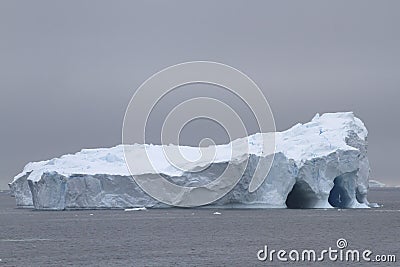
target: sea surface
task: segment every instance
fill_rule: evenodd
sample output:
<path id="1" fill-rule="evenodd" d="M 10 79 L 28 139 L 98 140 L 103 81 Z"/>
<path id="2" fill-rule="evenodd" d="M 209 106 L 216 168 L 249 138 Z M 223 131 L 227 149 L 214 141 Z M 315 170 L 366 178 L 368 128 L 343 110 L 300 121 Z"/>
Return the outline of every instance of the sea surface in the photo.
<path id="1" fill-rule="evenodd" d="M 400 266 L 400 188 L 373 188 L 369 194 L 369 202 L 378 202 L 382 207 L 373 209 L 321 210 L 265 209 L 236 210 L 214 209 L 160 209 L 126 212 L 122 210 L 48 211 L 36 211 L 28 209 L 17 209 L 13 198 L 6 192 L 0 193 L 0 267 L 7 266 Z M 367 249 L 373 251 L 372 258 L 376 255 L 395 255 L 397 262 L 393 263 L 329 261 L 328 255 L 320 262 L 282 262 L 276 259 L 263 261 L 258 260 L 256 253 L 267 245 L 269 250 L 284 250 L 288 253 L 293 250 L 314 250 L 318 253 L 325 249 L 337 249 L 337 239 L 346 239 L 347 249 L 363 251 Z"/>

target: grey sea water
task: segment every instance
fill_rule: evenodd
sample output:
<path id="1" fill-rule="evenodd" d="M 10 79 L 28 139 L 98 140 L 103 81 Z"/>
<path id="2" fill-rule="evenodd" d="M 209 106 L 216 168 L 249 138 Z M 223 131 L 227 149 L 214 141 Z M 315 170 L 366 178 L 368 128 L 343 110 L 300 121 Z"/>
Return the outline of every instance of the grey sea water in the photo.
<path id="1" fill-rule="evenodd" d="M 126 212 L 119 210 L 52 211 L 35 211 L 27 209 L 16 209 L 14 199 L 6 192 L 0 193 L 0 267 L 7 266 L 287 266 L 400 266 L 400 188 L 378 188 L 370 190 L 369 201 L 383 204 L 383 207 L 374 209 L 331 210 L 296 210 L 286 209 L 250 210 L 218 210 L 219 214 L 214 214 L 214 209 L 161 209 Z M 262 262 L 257 259 L 257 252 L 267 244 L 270 249 L 299 250 L 312 249 L 318 251 L 331 247 L 336 248 L 336 241 L 340 238 L 346 239 L 348 245 L 347 249 L 372 250 L 374 255 L 397 255 L 397 263 L 357 263 L 333 262 L 326 259 L 321 262 L 280 262 L 276 260 Z"/>

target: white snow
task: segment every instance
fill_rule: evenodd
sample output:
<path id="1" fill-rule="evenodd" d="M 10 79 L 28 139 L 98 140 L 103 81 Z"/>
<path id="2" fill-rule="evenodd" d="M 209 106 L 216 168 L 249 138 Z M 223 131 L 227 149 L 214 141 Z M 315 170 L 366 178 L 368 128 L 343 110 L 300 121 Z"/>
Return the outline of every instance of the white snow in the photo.
<path id="1" fill-rule="evenodd" d="M 322 208 L 333 207 L 329 201 L 331 191 L 337 183 L 338 192 L 347 196 L 344 207 L 366 207 L 368 203 L 366 196 L 368 188 L 369 166 L 366 150 L 366 139 L 368 132 L 361 120 L 355 117 L 352 112 L 317 114 L 310 122 L 296 125 L 286 131 L 274 133 L 259 133 L 234 141 L 248 144 L 249 151 L 232 151 L 232 144 L 215 146 L 216 154 L 212 168 L 199 172 L 194 175 L 173 166 L 165 156 L 163 149 L 174 149 L 174 147 L 147 144 L 121 145 L 110 148 L 85 149 L 75 154 L 71 154 L 45 161 L 28 163 L 20 174 L 16 176 L 10 186 L 19 206 L 34 206 L 38 209 L 152 207 L 162 207 L 163 205 L 146 194 L 135 184 L 125 162 L 124 149 L 139 156 L 131 175 L 139 175 L 157 173 L 164 174 L 179 184 L 188 185 L 188 175 L 196 182 L 211 181 L 218 171 L 233 157 L 250 156 L 250 162 L 275 156 L 271 170 L 262 186 L 252 193 L 247 191 L 252 169 L 247 170 L 239 184 L 228 195 L 214 203 L 216 206 L 249 207 L 285 207 L 290 191 L 293 201 L 288 203 L 309 202 L 303 207 L 312 208 Z M 196 147 L 179 146 L 186 158 L 195 159 L 199 157 L 200 150 Z M 275 151 L 268 151 L 262 144 L 275 133 Z M 140 156 L 146 151 L 152 164 L 147 164 Z"/>

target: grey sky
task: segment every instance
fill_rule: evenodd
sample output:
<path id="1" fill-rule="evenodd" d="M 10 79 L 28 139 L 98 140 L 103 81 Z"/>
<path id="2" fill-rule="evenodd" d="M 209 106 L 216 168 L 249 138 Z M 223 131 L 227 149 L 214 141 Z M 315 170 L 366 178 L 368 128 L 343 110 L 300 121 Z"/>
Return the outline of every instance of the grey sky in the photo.
<path id="1" fill-rule="evenodd" d="M 397 168 L 400 146 L 398 141 L 400 108 L 398 102 L 400 95 L 400 1 L 325 1 L 161 1 L 0 1 L 0 188 L 6 188 L 6 184 L 29 162 L 47 159 L 91 147 L 108 147 L 121 143 L 121 130 L 124 111 L 135 89 L 152 74 L 170 65 L 191 60 L 209 60 L 228 64 L 245 72 L 260 86 L 272 107 L 278 130 L 283 130 L 298 122 L 307 122 L 318 112 L 352 111 L 364 121 L 369 131 L 369 152 L 373 177 L 390 184 L 400 184 Z M 203 133 L 204 125 L 192 125 L 195 130 L 187 129 L 184 143 L 195 142 L 204 135 L 224 136 L 217 126 L 209 126 Z M 177 97 L 167 97 L 165 107 L 174 105 L 198 92 L 220 95 L 211 87 L 176 92 Z M 238 104 L 242 105 L 230 96 L 222 96 Z"/>

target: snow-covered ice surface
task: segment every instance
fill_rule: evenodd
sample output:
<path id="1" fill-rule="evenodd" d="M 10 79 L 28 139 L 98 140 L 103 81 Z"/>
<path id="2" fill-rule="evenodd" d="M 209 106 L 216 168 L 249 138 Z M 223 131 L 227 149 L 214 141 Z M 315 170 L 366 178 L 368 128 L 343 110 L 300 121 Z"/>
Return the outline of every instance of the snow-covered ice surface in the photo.
<path id="1" fill-rule="evenodd" d="M 277 208 L 287 207 L 292 208 L 359 208 L 368 207 L 367 194 L 368 190 L 369 166 L 367 155 L 367 130 L 361 120 L 357 118 L 350 112 L 344 113 L 327 113 L 320 116 L 318 114 L 308 123 L 296 125 L 286 131 L 274 133 L 260 133 L 232 142 L 247 142 L 249 146 L 248 163 L 242 178 L 228 194 L 210 205 L 214 207 Z M 169 207 L 146 194 L 133 180 L 125 162 L 123 144 L 112 148 L 85 149 L 75 154 L 70 154 L 46 161 L 30 163 L 23 170 L 10 184 L 10 188 L 16 199 L 17 206 L 56 210 L 75 209 L 159 207 Z M 214 180 L 226 167 L 231 159 L 230 144 L 216 146 L 216 158 L 209 167 L 199 172 L 185 172 L 171 165 L 164 155 L 162 146 L 136 144 L 124 147 L 133 153 L 147 151 L 152 164 L 156 167 L 156 171 L 148 164 L 141 164 L 141 158 L 138 158 L 137 168 L 132 170 L 132 175 L 137 176 L 158 173 L 176 184 L 186 186 L 200 186 Z M 270 171 L 261 186 L 250 194 L 248 187 L 257 163 L 269 162 L 274 159 Z M 275 134 L 275 152 L 271 153 L 263 149 L 263 140 L 270 137 Z M 199 148 L 189 147 L 180 147 L 183 154 L 195 157 L 199 152 Z M 245 153 L 233 153 L 241 157 Z M 233 158 L 240 164 L 241 160 Z"/>

